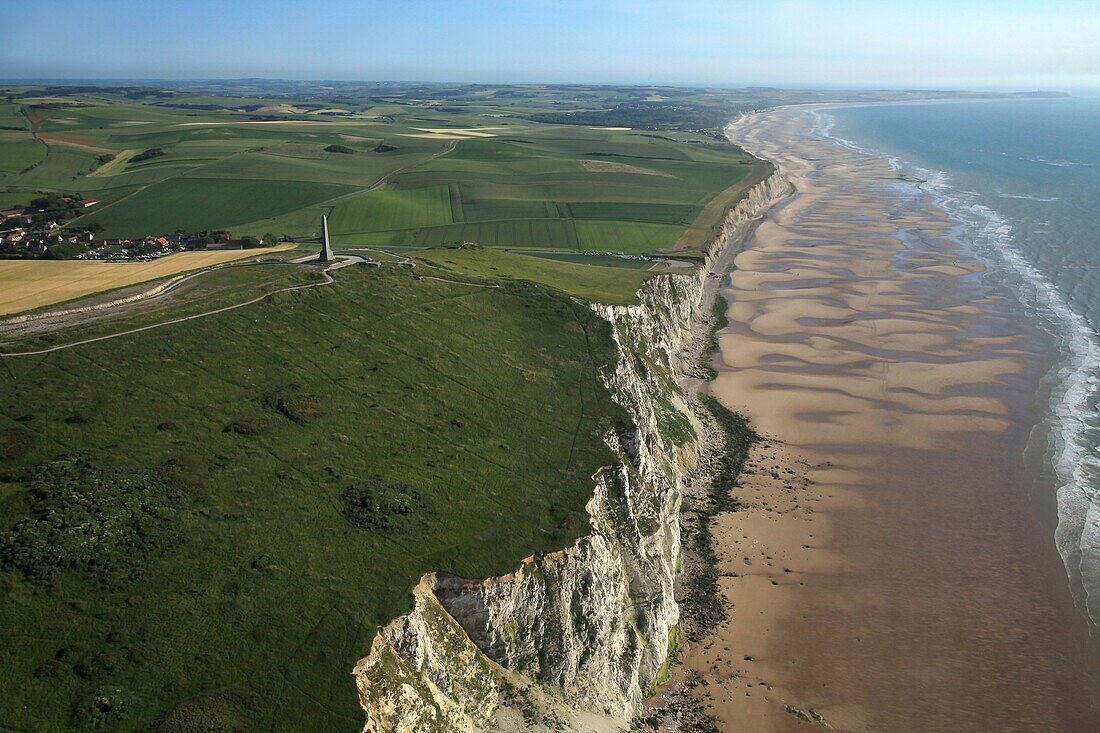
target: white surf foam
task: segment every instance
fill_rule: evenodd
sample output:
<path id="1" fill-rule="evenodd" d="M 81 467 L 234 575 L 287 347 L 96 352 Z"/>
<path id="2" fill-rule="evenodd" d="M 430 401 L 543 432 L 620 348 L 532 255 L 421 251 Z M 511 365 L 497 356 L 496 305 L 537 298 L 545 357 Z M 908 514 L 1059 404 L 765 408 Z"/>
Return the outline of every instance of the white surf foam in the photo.
<path id="1" fill-rule="evenodd" d="M 1038 157 L 1025 157 L 1024 160 L 1038 164 L 1056 167 L 1069 167 L 1090 166 L 1091 164 L 1077 161 L 1055 160 L 1051 160 Z"/>
<path id="2" fill-rule="evenodd" d="M 1015 194 L 999 191 L 995 194 L 1000 198 L 1008 199 L 1025 200 L 1047 203 L 1060 201 L 1058 197 L 1039 196 L 1024 194 Z M 979 195 L 975 192 L 965 192 L 974 195 Z"/>

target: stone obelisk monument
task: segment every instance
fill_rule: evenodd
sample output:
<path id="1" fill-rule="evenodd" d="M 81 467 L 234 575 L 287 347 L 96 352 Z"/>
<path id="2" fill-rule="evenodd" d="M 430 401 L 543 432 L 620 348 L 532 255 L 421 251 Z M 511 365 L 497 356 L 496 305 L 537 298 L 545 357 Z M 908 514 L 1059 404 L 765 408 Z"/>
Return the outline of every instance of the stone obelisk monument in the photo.
<path id="1" fill-rule="evenodd" d="M 327 215 L 322 215 L 322 226 L 321 249 L 318 257 L 316 261 L 322 263 L 333 262 L 335 258 L 329 238 L 327 219 Z"/>

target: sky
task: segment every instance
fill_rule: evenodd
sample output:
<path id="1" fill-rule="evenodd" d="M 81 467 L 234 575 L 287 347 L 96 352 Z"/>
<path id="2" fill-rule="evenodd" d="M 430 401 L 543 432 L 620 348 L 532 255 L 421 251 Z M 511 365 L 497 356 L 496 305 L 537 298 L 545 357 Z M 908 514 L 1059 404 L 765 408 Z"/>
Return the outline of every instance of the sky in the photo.
<path id="1" fill-rule="evenodd" d="M 624 0 L 324 0 L 32 0 L 0 0 L 6 32 L 0 46 L 0 78 L 141 79 L 200 79 L 254 77 L 292 79 L 705 84 L 727 86 L 749 85 L 1052 89 L 1100 87 L 1100 0 Z"/>

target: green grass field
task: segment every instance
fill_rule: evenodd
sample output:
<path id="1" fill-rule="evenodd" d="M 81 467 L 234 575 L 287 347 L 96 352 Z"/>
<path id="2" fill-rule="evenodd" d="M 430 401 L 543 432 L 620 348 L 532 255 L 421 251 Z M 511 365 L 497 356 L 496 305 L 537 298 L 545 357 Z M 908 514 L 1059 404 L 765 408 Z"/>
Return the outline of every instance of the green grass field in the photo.
<path id="1" fill-rule="evenodd" d="M 658 252 L 671 250 L 684 229 L 673 225 L 657 224 L 639 222 L 599 221 L 579 221 L 576 226 L 582 250 L 633 253 Z"/>
<path id="2" fill-rule="evenodd" d="M 341 270 L 336 285 L 290 294 L 219 316 L 37 357 L 5 360 L 0 392 L 0 554 L 9 568 L 0 573 L 0 608 L 7 623 L 0 633 L 0 719 L 15 729 L 59 729 L 87 719 L 97 694 L 125 703 L 125 717 L 103 723 L 112 730 L 356 730 L 362 723 L 349 670 L 367 650 L 375 628 L 406 608 L 412 583 L 426 570 L 442 569 L 473 577 L 510 570 L 530 552 L 560 549 L 586 531 L 592 472 L 612 457 L 598 436 L 622 418 L 597 378 L 614 358 L 608 327 L 582 304 L 548 290 L 480 279 L 495 272 L 491 252 L 438 252 L 456 283 L 414 279 L 398 267 Z M 500 270 L 532 275 L 513 260 L 534 262 L 542 280 L 581 283 L 561 268 L 596 269 L 501 254 Z M 218 278 L 262 276 L 260 267 L 220 273 Z M 624 268 L 615 275 L 640 284 L 641 274 Z M 141 495 L 143 515 L 122 497 Z M 81 513 L 96 528 L 80 530 L 75 523 Z"/>
<path id="3" fill-rule="evenodd" d="M 416 189 L 387 189 L 367 192 L 341 201 L 333 208 L 329 223 L 331 233 L 335 235 L 354 235 L 378 231 L 419 228 L 449 224 L 453 222 L 449 190 L 447 185 Z"/>
<path id="4" fill-rule="evenodd" d="M 477 248 L 440 248 L 416 252 L 415 256 L 426 263 L 451 271 L 475 277 L 516 279 L 537 282 L 594 302 L 618 304 L 628 304 L 636 302 L 635 294 L 652 274 L 637 268 L 608 266 L 606 262 L 590 263 L 563 262 L 519 253 L 510 253 Z"/>
<path id="5" fill-rule="evenodd" d="M 29 134 L 11 130 L 0 130 L 0 171 L 18 173 L 39 163 L 45 159 L 47 150 L 46 145 L 32 139 Z"/>
<path id="6" fill-rule="evenodd" d="M 358 242 L 420 248 L 467 242 L 492 247 L 541 247 L 561 249 L 579 249 L 580 243 L 573 220 L 551 219 L 519 219 L 459 224 L 363 234 L 353 237 L 345 237 L 339 241 L 350 243 Z"/>
<path id="7" fill-rule="evenodd" d="M 140 232 L 174 231 L 178 229 L 192 231 L 235 225 L 288 210 L 301 208 L 352 191 L 350 187 L 331 184 L 245 179 L 239 180 L 179 178 L 140 191 L 114 204 L 101 208 L 81 218 L 81 223 L 97 223 L 104 227 L 104 236 L 139 236 Z"/>

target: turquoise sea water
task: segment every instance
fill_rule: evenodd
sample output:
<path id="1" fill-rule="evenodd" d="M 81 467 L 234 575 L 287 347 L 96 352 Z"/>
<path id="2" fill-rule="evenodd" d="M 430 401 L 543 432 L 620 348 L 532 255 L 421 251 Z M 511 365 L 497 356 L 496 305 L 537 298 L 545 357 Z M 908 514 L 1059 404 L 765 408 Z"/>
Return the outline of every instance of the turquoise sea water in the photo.
<path id="1" fill-rule="evenodd" d="M 1012 288 L 1024 308 L 1060 341 L 1061 359 L 1047 379 L 1051 394 L 1046 428 L 1045 483 L 1057 500 L 1057 528 L 1053 534 L 1075 596 L 1096 630 L 1100 630 L 1100 337 L 1096 334 L 1100 328 L 1100 99 L 1063 99 L 829 109 L 816 111 L 820 130 L 844 144 L 887 157 L 898 171 L 926 181 L 921 185 L 961 222 L 960 242 L 990 265 L 989 275 Z"/>

